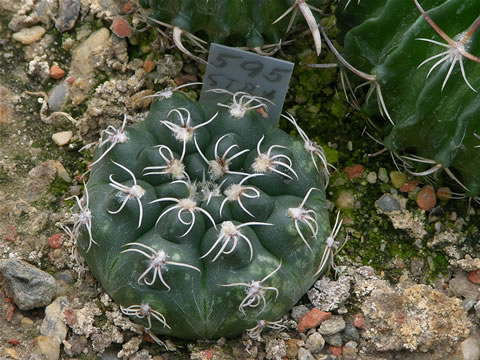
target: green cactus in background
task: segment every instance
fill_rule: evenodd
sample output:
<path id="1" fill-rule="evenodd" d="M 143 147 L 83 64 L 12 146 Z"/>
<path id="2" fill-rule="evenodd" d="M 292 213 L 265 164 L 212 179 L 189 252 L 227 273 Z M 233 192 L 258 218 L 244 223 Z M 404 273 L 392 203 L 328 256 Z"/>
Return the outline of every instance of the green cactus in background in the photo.
<path id="1" fill-rule="evenodd" d="M 480 58 L 473 54 L 480 54 L 480 32 L 476 31 L 480 23 L 480 0 L 383 0 L 353 1 L 341 0 L 337 8 L 338 25 L 344 33 L 338 40 L 343 43 L 344 51 L 339 57 L 344 66 L 357 74 L 371 86 L 364 109 L 366 114 L 373 117 L 380 114 L 389 120 L 382 128 L 385 134 L 384 146 L 407 166 L 420 167 L 416 171 L 411 167 L 409 172 L 419 175 L 430 175 L 443 169 L 462 189 L 465 194 L 478 200 L 480 192 L 480 102 L 478 92 L 480 85 Z M 377 91 L 377 98 L 367 100 L 372 91 Z M 327 45 L 335 51 L 330 41 Z"/>
<path id="2" fill-rule="evenodd" d="M 334 239 L 341 224 L 337 221 L 331 233 L 330 229 L 324 191 L 327 179 L 325 158 L 320 148 L 310 141 L 291 116 L 285 116 L 299 131 L 301 140 L 288 135 L 267 121 L 268 109 L 264 99 L 246 94 L 215 90 L 226 97 L 218 104 L 203 105 L 190 99 L 178 91 L 168 89 L 158 94 L 145 121 L 117 129 L 111 126 L 104 131 L 98 145 L 83 199 L 77 199 L 79 209 L 73 230 L 78 237 L 78 250 L 102 286 L 121 307 L 123 313 L 144 325 L 147 331 L 188 339 L 233 337 L 248 329 L 251 336 L 257 336 L 264 327 L 278 328 L 282 326 L 278 321 L 305 293 L 324 269 L 331 265 L 337 243 Z"/>
<path id="3" fill-rule="evenodd" d="M 276 51 L 284 40 L 287 33 L 299 29 L 303 30 L 306 26 L 300 20 L 299 11 L 302 15 L 314 39 L 317 53 L 320 54 L 321 40 L 315 13 L 320 13 L 319 7 L 323 4 L 324 0 L 190 0 L 141 0 L 140 4 L 145 8 L 152 9 L 148 16 L 148 21 L 153 24 L 173 29 L 173 38 L 178 47 L 183 51 L 191 55 L 182 44 L 181 37 L 182 33 L 196 45 L 201 47 L 201 39 L 232 46 L 248 47 L 262 54 L 271 54 Z"/>

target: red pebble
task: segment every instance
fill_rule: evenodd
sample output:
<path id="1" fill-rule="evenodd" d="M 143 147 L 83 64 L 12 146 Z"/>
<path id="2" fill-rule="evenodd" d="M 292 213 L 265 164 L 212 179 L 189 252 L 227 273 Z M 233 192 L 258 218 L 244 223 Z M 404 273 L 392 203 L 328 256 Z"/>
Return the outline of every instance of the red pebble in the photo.
<path id="1" fill-rule="evenodd" d="M 451 190 L 447 187 L 440 187 L 439 189 L 438 187 L 436 194 L 438 199 L 441 200 L 448 200 L 450 199 L 452 195 Z"/>
<path id="2" fill-rule="evenodd" d="M 129 37 L 132 33 L 132 29 L 127 21 L 120 17 L 115 17 L 112 22 L 111 29 L 115 35 L 116 35 L 121 38 Z"/>
<path id="3" fill-rule="evenodd" d="M 130 2 L 127 2 L 124 7 L 123 10 L 124 13 L 129 13 L 131 12 L 133 8 Z"/>
<path id="4" fill-rule="evenodd" d="M 48 242 L 49 246 L 54 249 L 56 249 L 60 248 L 62 244 L 62 240 L 63 234 L 59 233 L 58 233 L 49 237 Z"/>
<path id="5" fill-rule="evenodd" d="M 364 324 L 364 319 L 363 314 L 359 313 L 357 313 L 356 315 L 355 313 L 353 320 L 353 324 L 356 328 L 361 329 L 363 328 Z"/>
<path id="6" fill-rule="evenodd" d="M 348 174 L 347 175 L 350 180 L 355 178 L 359 178 L 364 170 L 364 167 L 361 165 L 352 165 L 354 166 L 349 166 L 344 168 L 344 172 Z"/>
<path id="7" fill-rule="evenodd" d="M 316 308 L 315 308 L 311 310 L 300 319 L 297 326 L 298 331 L 302 332 L 308 329 L 316 327 L 324 321 L 331 318 L 331 313 L 322 311 Z"/>
<path id="8" fill-rule="evenodd" d="M 144 70 L 148 73 L 150 73 L 154 69 L 156 65 L 154 64 L 156 63 L 151 60 L 146 60 L 143 65 Z"/>
<path id="9" fill-rule="evenodd" d="M 426 211 L 432 209 L 436 204 L 436 200 L 435 191 L 433 187 L 429 185 L 425 185 L 420 191 L 417 195 L 417 199 L 416 201 L 419 208 Z"/>
<path id="10" fill-rule="evenodd" d="M 13 243 L 18 236 L 18 234 L 14 226 L 10 225 L 7 225 L 6 235 L 5 236 L 5 240 L 6 240 Z"/>
<path id="11" fill-rule="evenodd" d="M 75 82 L 76 78 L 75 77 L 71 77 L 71 76 L 66 79 L 67 83 L 72 84 Z"/>
<path id="12" fill-rule="evenodd" d="M 10 339 L 6 342 L 8 342 L 8 344 L 16 346 L 20 344 L 20 341 L 16 339 Z"/>
<path id="13" fill-rule="evenodd" d="M 403 184 L 400 188 L 399 190 L 402 192 L 410 192 L 414 190 L 420 183 L 419 181 L 415 180 L 409 180 Z"/>
<path id="14" fill-rule="evenodd" d="M 53 78 L 58 80 L 59 79 L 63 78 L 65 75 L 65 71 L 57 65 L 53 65 L 50 69 L 50 76 Z"/>
<path id="15" fill-rule="evenodd" d="M 209 350 L 204 350 L 203 353 L 206 359 L 213 359 L 213 358 L 215 354 L 215 350 L 207 349 Z"/>
<path id="16" fill-rule="evenodd" d="M 15 311 L 15 307 L 12 303 L 9 303 L 6 305 L 5 316 L 6 319 L 8 323 L 9 322 L 13 321 Z"/>
<path id="17" fill-rule="evenodd" d="M 333 355 L 338 356 L 342 354 L 342 346 L 329 346 L 329 350 L 332 354 Z"/>
<path id="18" fill-rule="evenodd" d="M 477 269 L 477 270 L 469 272 L 468 278 L 472 283 L 476 284 L 480 284 L 480 269 Z"/>

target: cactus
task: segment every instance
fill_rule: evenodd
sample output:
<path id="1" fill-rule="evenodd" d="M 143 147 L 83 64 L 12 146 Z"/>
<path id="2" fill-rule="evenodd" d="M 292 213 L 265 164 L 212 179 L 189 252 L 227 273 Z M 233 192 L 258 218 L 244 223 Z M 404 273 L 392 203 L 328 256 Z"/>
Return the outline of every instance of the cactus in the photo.
<path id="1" fill-rule="evenodd" d="M 371 91 L 377 91 L 377 99 L 368 100 L 364 108 L 367 115 L 376 116 L 381 113 L 390 120 L 383 126 L 385 148 L 405 163 L 405 167 L 414 166 L 420 169 L 408 168 L 411 173 L 417 175 L 431 175 L 443 169 L 461 188 L 466 195 L 479 199 L 480 189 L 480 150 L 478 152 L 480 127 L 480 102 L 478 96 L 480 84 L 480 32 L 476 31 L 480 23 L 480 2 L 476 0 L 403 0 L 351 1 L 341 0 L 337 9 L 338 23 L 344 34 L 338 39 L 343 41 L 344 50 L 340 59 L 344 65 L 371 84 Z"/>
<path id="2" fill-rule="evenodd" d="M 323 0 L 205 0 L 143 0 L 139 3 L 145 8 L 151 8 L 151 13 L 147 16 L 150 23 L 173 29 L 173 38 L 178 47 L 187 54 L 192 55 L 182 44 L 181 35 L 185 34 L 195 45 L 202 47 L 200 38 L 196 38 L 195 34 L 209 41 L 234 46 L 248 47 L 262 54 L 271 54 L 276 51 L 284 39 L 286 34 L 294 30 L 305 27 L 299 26 L 299 20 L 298 11 L 302 14 L 314 39 L 317 53 L 320 54 L 321 40 L 315 13 L 321 12 L 318 7 L 323 4 Z"/>
<path id="3" fill-rule="evenodd" d="M 126 127 L 126 118 L 119 130 L 111 126 L 104 131 L 97 147 L 83 199 L 77 199 L 80 211 L 75 217 L 74 233 L 78 236 L 78 250 L 102 286 L 121 307 L 122 312 L 143 325 L 147 331 L 188 339 L 233 337 L 248 329 L 248 333 L 257 338 L 264 327 L 282 329 L 279 320 L 305 293 L 324 269 L 333 264 L 332 255 L 339 244 L 334 240 L 340 225 L 338 221 L 331 234 L 325 200 L 326 160 L 320 148 L 310 141 L 291 116 L 285 116 L 299 131 L 301 139 L 288 135 L 267 120 L 268 108 L 263 99 L 243 93 L 225 93 L 220 103 L 207 105 L 193 101 L 179 91 L 169 90 L 159 93 L 145 121 Z"/>

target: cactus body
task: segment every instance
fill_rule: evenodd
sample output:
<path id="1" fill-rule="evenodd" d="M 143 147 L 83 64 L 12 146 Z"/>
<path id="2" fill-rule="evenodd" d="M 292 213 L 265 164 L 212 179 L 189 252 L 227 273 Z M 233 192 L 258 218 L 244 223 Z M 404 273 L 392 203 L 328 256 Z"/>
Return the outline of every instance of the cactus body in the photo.
<path id="1" fill-rule="evenodd" d="M 151 18 L 187 31 L 193 34 L 197 34 L 209 41 L 234 46 L 245 46 L 253 48 L 268 44 L 277 44 L 284 38 L 292 18 L 289 13 L 275 24 L 272 24 L 288 10 L 292 7 L 292 14 L 297 12 L 296 0 L 195 0 L 145 0 L 140 2 L 143 7 L 152 9 Z M 313 14 L 314 8 L 321 6 L 324 0 L 309 0 L 304 2 L 313 9 L 303 10 Z M 299 14 L 292 20 L 291 29 L 294 30 L 301 17 Z M 306 5 L 301 5 L 306 9 Z"/>
<path id="2" fill-rule="evenodd" d="M 230 95 L 223 103 L 230 108 L 214 105 L 204 106 L 177 92 L 155 101 L 146 120 L 126 128 L 105 133 L 96 152 L 83 206 L 89 209 L 91 222 L 79 222 L 78 248 L 95 276 L 116 302 L 122 306 L 123 312 L 157 334 L 164 334 L 187 339 L 227 337 L 237 336 L 244 330 L 255 326 L 258 320 L 276 321 L 293 306 L 315 281 L 330 230 L 325 202 L 325 179 L 302 141 L 288 135 L 265 120 L 266 111 L 234 107 Z M 236 94 L 234 102 L 254 107 L 260 102 L 245 94 Z"/>
<path id="3" fill-rule="evenodd" d="M 463 190 L 470 196 L 478 196 L 480 192 L 480 140 L 477 136 L 480 131 L 480 103 L 478 93 L 480 89 L 480 63 L 459 55 L 455 59 L 452 49 L 427 21 L 412 0 L 362 0 L 359 4 L 353 0 L 345 10 L 345 1 L 341 1 L 337 9 L 339 24 L 344 33 L 343 41 L 344 49 L 343 55 L 348 62 L 361 71 L 374 75 L 381 89 L 385 103 L 394 125 L 388 124 L 384 127 L 385 133 L 384 143 L 387 149 L 397 153 L 414 153 L 421 158 L 417 164 L 445 169 L 462 182 Z M 480 12 L 480 2 L 476 0 L 426 0 L 419 2 L 428 15 L 454 42 L 463 42 L 468 31 L 477 20 Z M 465 52 L 480 56 L 480 32 L 476 30 L 464 45 Z M 364 108 L 369 116 L 379 115 L 378 104 L 372 97 Z"/>

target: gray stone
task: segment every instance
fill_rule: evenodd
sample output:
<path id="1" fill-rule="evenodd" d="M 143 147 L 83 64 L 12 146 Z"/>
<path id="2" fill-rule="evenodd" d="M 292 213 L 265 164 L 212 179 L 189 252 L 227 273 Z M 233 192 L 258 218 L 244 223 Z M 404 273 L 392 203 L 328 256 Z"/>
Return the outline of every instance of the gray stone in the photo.
<path id="1" fill-rule="evenodd" d="M 61 111 L 65 105 L 67 101 L 68 97 L 68 87 L 66 81 L 63 81 L 55 87 L 52 91 L 48 99 L 48 106 L 51 111 Z"/>
<path id="2" fill-rule="evenodd" d="M 329 345 L 336 346 L 342 346 L 343 342 L 342 338 L 339 332 L 335 334 L 330 336 L 325 336 L 325 340 Z"/>
<path id="3" fill-rule="evenodd" d="M 344 343 L 351 341 L 359 342 L 360 338 L 360 335 L 357 329 L 353 324 L 349 323 L 347 323 L 344 330 L 341 333 L 342 338 Z"/>
<path id="4" fill-rule="evenodd" d="M 469 337 L 460 344 L 460 347 L 463 358 L 461 359 L 466 360 L 479 360 L 480 358 L 480 342 L 478 338 L 470 337 Z"/>
<path id="5" fill-rule="evenodd" d="M 46 336 L 40 335 L 33 340 L 34 346 L 34 353 L 40 355 L 41 355 L 41 359 L 52 360 L 58 360 L 60 356 L 60 346 L 61 342 L 58 338 L 50 336 Z"/>
<path id="6" fill-rule="evenodd" d="M 55 276 L 57 280 L 61 280 L 68 284 L 73 284 L 74 280 L 70 271 L 66 270 L 65 271 L 57 272 Z"/>
<path id="7" fill-rule="evenodd" d="M 331 281 L 328 277 L 324 276 L 314 284 L 314 287 L 307 293 L 310 300 L 315 307 L 327 312 L 338 309 L 350 296 L 350 279 L 346 276 L 342 276 L 336 281 Z"/>
<path id="8" fill-rule="evenodd" d="M 310 351 L 304 348 L 299 348 L 298 354 L 297 355 L 297 359 L 300 360 L 315 360 L 315 358 Z"/>
<path id="9" fill-rule="evenodd" d="M 23 261 L 11 259 L 0 260 L 0 271 L 7 281 L 7 285 L 13 297 L 15 303 L 20 310 L 27 310 L 48 305 L 52 302 L 56 292 L 56 283 L 54 278 L 45 272 Z"/>
<path id="10" fill-rule="evenodd" d="M 389 195 L 385 194 L 384 193 L 376 202 L 376 206 L 381 210 L 384 212 L 389 212 L 402 210 L 401 209 L 399 202 L 393 197 Z"/>
<path id="11" fill-rule="evenodd" d="M 389 181 L 389 177 L 386 169 L 384 168 L 379 168 L 378 173 L 378 179 L 385 183 L 388 183 Z"/>
<path id="12" fill-rule="evenodd" d="M 40 330 L 41 335 L 57 337 L 61 342 L 66 339 L 67 331 L 67 327 L 64 321 L 63 310 L 69 303 L 67 297 L 58 297 L 56 300 L 46 307 L 45 312 L 45 316 L 42 322 Z"/>
<path id="13" fill-rule="evenodd" d="M 78 17 L 80 9 L 81 4 L 81 0 L 60 0 L 59 5 L 60 3 L 58 16 L 56 20 L 55 25 L 59 32 L 64 32 L 73 28 Z"/>
<path id="14" fill-rule="evenodd" d="M 466 273 L 459 270 L 454 273 L 454 277 L 449 281 L 449 285 L 448 290 L 452 292 L 456 297 L 462 297 L 466 299 L 473 300 L 475 303 L 479 298 L 479 290 L 480 286 L 469 281 Z"/>
<path id="15" fill-rule="evenodd" d="M 306 343 L 306 347 L 310 350 L 311 353 L 319 353 L 323 348 L 325 344 L 325 341 L 321 334 L 317 332 L 312 333 L 307 339 Z"/>
<path id="16" fill-rule="evenodd" d="M 346 325 L 346 323 L 342 316 L 338 315 L 333 315 L 330 319 L 326 320 L 320 325 L 319 332 L 323 335 L 328 336 L 333 335 L 344 330 Z"/>
<path id="17" fill-rule="evenodd" d="M 292 308 L 291 317 L 297 322 L 306 314 L 311 310 L 306 306 L 304 305 L 299 305 Z"/>

